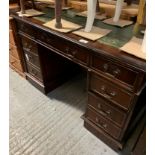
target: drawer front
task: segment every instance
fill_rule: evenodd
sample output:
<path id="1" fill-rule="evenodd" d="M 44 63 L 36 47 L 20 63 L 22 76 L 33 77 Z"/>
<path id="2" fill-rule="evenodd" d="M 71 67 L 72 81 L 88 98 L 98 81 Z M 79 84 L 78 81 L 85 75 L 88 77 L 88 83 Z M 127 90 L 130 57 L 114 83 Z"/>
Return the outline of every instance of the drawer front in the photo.
<path id="1" fill-rule="evenodd" d="M 41 32 L 39 33 L 38 34 L 38 38 L 37 36 L 38 40 L 39 40 L 48 44 L 61 52 L 70 58 L 74 59 L 86 65 L 88 64 L 89 59 L 89 55 L 84 48 L 82 48 L 72 43 L 72 44 L 70 43 L 64 39 L 57 37 L 51 34 Z"/>
<path id="2" fill-rule="evenodd" d="M 127 114 L 124 112 L 115 107 L 111 106 L 108 102 L 108 101 L 102 99 L 91 93 L 89 93 L 88 96 L 88 105 L 95 109 L 96 111 L 106 118 L 112 121 L 117 125 L 120 127 L 122 127 L 125 121 Z"/>
<path id="3" fill-rule="evenodd" d="M 73 59 L 82 63 L 86 65 L 88 65 L 89 57 L 88 51 L 87 53 L 86 50 L 82 48 L 81 48 L 78 46 L 71 44 L 70 43 L 67 47 L 67 43 L 65 48 L 67 52 L 66 52 L 69 57 L 73 58 Z"/>
<path id="4" fill-rule="evenodd" d="M 12 45 L 16 45 L 15 40 L 13 35 L 13 31 L 11 30 L 9 30 L 9 41 Z"/>
<path id="5" fill-rule="evenodd" d="M 18 71 L 23 72 L 21 62 L 15 58 L 13 56 L 9 55 L 9 61 L 11 66 L 15 67 Z"/>
<path id="6" fill-rule="evenodd" d="M 28 24 L 23 22 L 17 21 L 17 26 L 19 31 L 21 31 L 26 34 L 32 37 L 34 37 L 36 33 L 35 32 L 35 28 L 32 28 L 34 27 Z"/>
<path id="7" fill-rule="evenodd" d="M 24 53 L 26 61 L 32 64 L 38 68 L 39 71 L 40 69 L 40 63 L 38 55 L 33 55 L 35 54 L 25 51 L 24 52 Z"/>
<path id="8" fill-rule="evenodd" d="M 104 118 L 99 114 L 90 108 L 87 108 L 87 109 L 85 117 L 95 124 L 106 132 L 110 135 L 116 139 L 118 139 L 121 133 L 121 129 L 111 123 Z"/>
<path id="9" fill-rule="evenodd" d="M 91 74 L 90 79 L 90 90 L 96 93 L 97 93 L 108 100 L 121 107 L 126 110 L 128 110 L 131 103 L 133 97 L 132 94 L 131 94 L 123 89 L 120 88 L 116 85 L 110 82 L 104 78 L 102 77 L 100 77 L 94 74 Z"/>
<path id="10" fill-rule="evenodd" d="M 37 44 L 31 40 L 25 37 L 21 37 L 23 48 L 25 51 L 31 52 L 37 54 L 38 54 L 38 51 Z"/>
<path id="11" fill-rule="evenodd" d="M 17 59 L 19 59 L 19 53 L 18 55 L 17 47 L 12 45 L 13 44 L 9 44 L 9 50 L 10 54 L 16 58 Z"/>
<path id="12" fill-rule="evenodd" d="M 138 72 L 136 72 L 128 68 L 126 68 L 110 61 L 103 59 L 100 58 L 96 56 L 94 56 L 93 58 L 92 56 L 92 61 L 91 66 L 95 69 L 101 72 L 102 73 L 103 73 L 121 81 L 124 83 L 125 83 L 131 86 L 134 86 L 138 75 Z"/>
<path id="13" fill-rule="evenodd" d="M 36 78 L 42 82 L 43 81 L 41 72 L 38 70 L 33 66 L 27 63 L 27 67 L 28 73 L 32 75 L 32 76 Z"/>

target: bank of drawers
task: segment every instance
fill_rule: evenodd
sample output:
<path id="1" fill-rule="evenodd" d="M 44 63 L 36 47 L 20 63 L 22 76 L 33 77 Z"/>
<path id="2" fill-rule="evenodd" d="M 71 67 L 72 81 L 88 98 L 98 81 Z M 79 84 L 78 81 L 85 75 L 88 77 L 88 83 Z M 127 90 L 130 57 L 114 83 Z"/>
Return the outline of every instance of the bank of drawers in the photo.
<path id="1" fill-rule="evenodd" d="M 129 112 L 134 102 L 135 97 L 134 93 L 132 93 L 107 79 L 97 74 L 90 72 L 89 75 L 89 85 L 88 104 L 87 109 L 85 115 L 86 119 L 87 119 L 92 122 L 95 126 L 101 129 L 112 137 L 117 140 L 122 140 L 122 133 L 124 133 L 125 128 L 129 114 Z"/>
<path id="2" fill-rule="evenodd" d="M 125 112 L 122 110 L 114 106 L 107 100 L 97 96 L 94 94 L 89 92 L 88 97 L 88 106 L 95 110 L 96 111 L 104 117 L 108 119 L 108 120 L 113 122 L 116 125 L 120 127 L 123 127 L 124 124 L 126 119 L 126 112 Z"/>
<path id="3" fill-rule="evenodd" d="M 21 36 L 22 47 L 23 47 L 25 59 L 27 61 L 25 61 L 26 63 L 27 71 L 29 74 L 37 79 L 42 82 L 43 80 L 42 74 L 40 66 L 40 61 L 38 53 L 38 48 L 36 43 L 32 40 L 26 37 Z"/>

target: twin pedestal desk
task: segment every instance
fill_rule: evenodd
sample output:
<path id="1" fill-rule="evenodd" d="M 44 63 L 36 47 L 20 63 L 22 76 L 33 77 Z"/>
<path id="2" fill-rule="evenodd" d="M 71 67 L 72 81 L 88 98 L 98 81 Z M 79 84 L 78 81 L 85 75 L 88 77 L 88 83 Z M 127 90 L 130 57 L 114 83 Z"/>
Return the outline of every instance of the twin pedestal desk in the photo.
<path id="1" fill-rule="evenodd" d="M 97 42 L 90 41 L 86 44 L 79 42 L 81 38 L 71 33 L 66 34 L 57 32 L 43 26 L 43 22 L 32 18 L 20 17 L 14 14 L 13 16 L 14 20 L 14 25 L 16 28 L 16 34 L 18 38 L 19 45 L 18 46 L 21 52 L 21 57 L 23 61 L 26 79 L 41 91 L 46 94 L 64 82 L 65 82 L 68 77 L 75 73 L 79 66 L 85 69 L 87 73 L 87 83 L 88 101 L 84 117 L 84 126 L 91 132 L 106 143 L 115 150 L 122 149 L 129 133 L 144 112 L 145 102 L 145 82 L 146 80 L 145 61 L 125 53 L 117 48 Z"/>

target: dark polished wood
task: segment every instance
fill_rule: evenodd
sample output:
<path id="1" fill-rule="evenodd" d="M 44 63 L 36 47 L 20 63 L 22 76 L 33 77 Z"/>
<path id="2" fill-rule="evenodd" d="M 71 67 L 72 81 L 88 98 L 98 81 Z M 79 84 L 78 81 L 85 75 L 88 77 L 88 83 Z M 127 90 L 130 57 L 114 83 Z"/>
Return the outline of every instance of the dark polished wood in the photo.
<path id="1" fill-rule="evenodd" d="M 145 86 L 145 76 L 146 72 L 145 68 L 146 64 L 144 60 L 138 58 L 125 53 L 119 49 L 97 42 L 90 41 L 86 44 L 79 42 L 81 38 L 71 33 L 64 34 L 50 29 L 43 26 L 43 22 L 37 20 L 33 18 L 20 17 L 15 14 L 11 16 L 15 18 L 17 28 L 16 30 L 20 43 L 21 49 L 21 53 L 23 53 L 23 58 L 25 66 L 25 73 L 29 81 L 42 92 L 47 93 L 61 84 L 78 71 L 79 66 L 83 68 L 87 71 L 87 78 L 88 102 L 84 118 L 84 126 L 95 135 L 115 149 L 122 149 L 128 134 L 134 127 L 144 112 L 141 108 L 145 106 L 145 100 L 140 97 L 145 97 L 145 93 L 143 94 Z"/>
<path id="2" fill-rule="evenodd" d="M 137 141 L 137 142 L 133 150 L 132 155 L 146 155 L 146 128 L 145 126 L 138 140 Z"/>

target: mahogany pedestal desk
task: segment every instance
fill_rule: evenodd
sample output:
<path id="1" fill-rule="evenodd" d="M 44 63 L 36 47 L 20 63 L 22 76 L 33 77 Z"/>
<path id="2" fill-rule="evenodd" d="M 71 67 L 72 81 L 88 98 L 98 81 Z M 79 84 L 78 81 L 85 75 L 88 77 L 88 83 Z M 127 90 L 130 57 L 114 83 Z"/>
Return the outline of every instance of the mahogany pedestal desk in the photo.
<path id="1" fill-rule="evenodd" d="M 84 117 L 84 126 L 91 132 L 106 143 L 115 150 L 122 149 L 129 133 L 138 121 L 145 111 L 145 65 L 146 65 L 145 61 L 125 53 L 117 48 L 102 43 L 102 39 L 94 42 L 90 41 L 86 44 L 79 42 L 81 38 L 71 33 L 66 34 L 57 32 L 42 25 L 44 22 L 35 18 L 20 17 L 13 13 L 13 16 L 16 27 L 16 33 L 20 42 L 19 46 L 24 62 L 24 69 L 27 80 L 40 90 L 45 94 L 52 90 L 64 82 L 76 69 L 77 65 L 85 69 L 87 73 L 87 83 L 88 101 Z M 122 40 L 127 37 L 131 38 L 131 36 L 121 34 L 124 30 L 110 26 L 108 26 L 114 31 L 110 34 L 121 38 L 124 37 Z M 102 23 L 97 23 L 103 27 L 108 27 Z M 78 21 L 79 17 L 74 17 L 75 21 Z M 81 20 L 83 24 L 86 24 Z M 67 16 L 68 21 L 70 20 Z"/>

